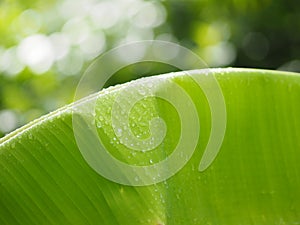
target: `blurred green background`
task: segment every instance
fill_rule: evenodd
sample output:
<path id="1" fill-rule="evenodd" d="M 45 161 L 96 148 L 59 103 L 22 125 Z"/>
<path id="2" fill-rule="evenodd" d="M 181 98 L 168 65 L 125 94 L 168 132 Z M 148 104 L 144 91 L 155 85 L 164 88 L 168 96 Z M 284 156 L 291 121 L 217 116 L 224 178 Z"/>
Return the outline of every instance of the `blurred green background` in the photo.
<path id="1" fill-rule="evenodd" d="M 173 41 L 189 48 L 202 57 L 209 67 L 228 67 L 226 66 L 265 68 L 300 72 L 300 2 L 296 0 L 240 0 L 158 1 L 124 0 L 109 1 L 92 0 L 0 0 L 0 137 L 22 125 L 46 113 L 73 101 L 74 93 L 78 82 L 85 69 L 100 54 L 123 43 L 141 40 L 160 40 Z M 147 63 L 143 65 L 135 65 L 129 67 L 108 81 L 107 86 L 144 76 L 175 70 L 175 68 L 153 63 Z"/>

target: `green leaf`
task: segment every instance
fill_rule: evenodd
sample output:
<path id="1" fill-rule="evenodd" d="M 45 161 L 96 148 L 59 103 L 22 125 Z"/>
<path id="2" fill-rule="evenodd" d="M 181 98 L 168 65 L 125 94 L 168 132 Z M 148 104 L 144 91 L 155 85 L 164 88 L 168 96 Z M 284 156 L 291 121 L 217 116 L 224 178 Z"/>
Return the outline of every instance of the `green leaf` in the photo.
<path id="1" fill-rule="evenodd" d="M 0 140 L 0 224 L 146 224 L 229 224 L 300 224 L 300 104 L 300 75 L 276 71 L 241 69 L 210 69 L 190 72 L 205 85 L 213 75 L 218 80 L 226 105 L 226 112 L 220 103 L 218 110 L 210 111 L 214 100 L 209 100 L 207 92 L 186 72 L 182 72 L 142 79 L 107 89 L 51 113 L 13 132 Z M 183 142 L 187 152 L 193 147 L 193 141 L 197 145 L 190 159 L 184 151 L 182 159 L 178 158 L 178 164 L 183 163 L 175 174 L 158 183 L 148 184 L 148 178 L 158 178 L 176 167 L 176 162 L 170 165 L 175 166 L 159 171 L 148 173 L 149 177 L 136 176 L 142 183 L 134 183 L 130 174 L 102 158 L 92 157 L 98 155 L 92 150 L 99 151 L 95 137 L 99 139 L 105 148 L 106 152 L 125 165 L 148 168 L 161 162 L 170 156 L 185 136 L 189 142 Z M 211 143 L 222 143 L 221 148 L 206 151 L 215 127 L 223 127 L 226 125 L 225 136 L 219 135 L 212 137 L 218 139 Z M 106 168 L 108 176 L 115 173 L 116 179 L 123 178 L 130 183 L 125 185 L 105 178 L 102 173 Z M 127 110 L 131 103 L 136 98 L 138 92 L 144 97 L 131 106 L 129 112 L 122 113 L 123 107 Z M 134 151 L 142 143 L 154 149 L 147 151 Z M 128 114 L 127 128 L 117 130 L 112 124 L 122 125 Z M 128 142 L 123 137 L 137 137 Z M 220 123 L 214 123 L 215 115 Z M 176 104 L 170 103 L 167 99 L 172 99 Z M 151 143 L 158 140 L 163 142 L 156 144 Z M 219 94 L 212 88 L 211 93 Z M 198 119 L 193 118 L 195 111 Z M 141 139 L 148 140 L 145 144 Z"/>

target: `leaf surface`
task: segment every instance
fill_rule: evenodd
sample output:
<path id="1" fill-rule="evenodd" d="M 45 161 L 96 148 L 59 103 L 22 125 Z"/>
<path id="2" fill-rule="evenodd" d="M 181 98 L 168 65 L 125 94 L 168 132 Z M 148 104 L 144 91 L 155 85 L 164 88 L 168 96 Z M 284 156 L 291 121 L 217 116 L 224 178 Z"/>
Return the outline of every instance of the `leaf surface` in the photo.
<path id="1" fill-rule="evenodd" d="M 226 106 L 226 130 L 222 145 L 213 161 L 200 173 L 198 168 L 212 131 L 212 115 L 208 99 L 203 91 L 187 73 L 182 72 L 142 79 L 107 89 L 49 114 L 13 132 L 0 140 L 0 224 L 141 224 L 300 224 L 300 218 L 300 94 L 300 78 L 299 74 L 262 70 L 240 69 L 213 69 L 193 71 L 198 77 L 215 76 L 221 88 Z M 145 92 L 165 93 L 186 107 L 186 113 L 193 113 L 190 107 L 195 107 L 200 126 L 199 134 L 187 129 L 188 136 L 198 139 L 196 148 L 191 157 L 174 175 L 162 182 L 144 186 L 123 185 L 109 180 L 102 176 L 90 166 L 78 145 L 72 119 L 77 116 L 84 119 L 93 116 L 91 125 L 107 150 L 114 158 L 126 164 L 145 167 L 157 164 L 170 156 L 182 138 L 181 131 L 184 127 L 177 107 L 165 99 L 153 96 L 146 97 L 135 103 L 128 113 L 128 130 L 114 130 L 112 122 L 123 123 L 123 116 L 114 116 L 112 111 L 117 98 L 123 93 L 123 98 L 117 101 L 121 105 L 129 105 L 134 96 L 130 90 Z M 149 151 L 136 151 L 127 146 L 125 139 L 120 141 L 121 135 L 117 132 L 129 132 L 138 139 L 150 141 L 144 146 L 149 146 L 153 135 L 149 121 L 159 117 L 163 119 L 167 129 L 163 141 Z M 185 97 L 180 96 L 180 92 L 167 82 L 174 83 L 184 91 Z M 88 132 L 81 133 L 84 140 L 89 144 Z M 94 162 L 110 166 L 97 157 Z M 185 100 L 187 96 L 193 102 L 191 106 Z M 94 104 L 94 111 L 90 112 L 90 101 Z M 194 128 L 192 117 L 188 122 L 190 127 Z M 153 131 L 163 132 L 153 126 Z"/>

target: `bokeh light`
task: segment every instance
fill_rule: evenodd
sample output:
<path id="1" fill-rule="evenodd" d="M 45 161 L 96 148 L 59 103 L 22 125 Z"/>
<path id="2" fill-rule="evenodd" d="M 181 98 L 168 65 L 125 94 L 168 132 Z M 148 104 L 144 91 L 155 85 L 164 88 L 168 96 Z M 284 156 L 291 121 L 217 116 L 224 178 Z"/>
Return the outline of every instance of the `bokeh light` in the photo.
<path id="1" fill-rule="evenodd" d="M 47 36 L 38 34 L 37 34 L 30 36 L 22 40 L 17 49 L 17 56 L 20 61 L 25 65 L 29 67 L 34 73 L 40 74 L 44 73 L 50 69 L 54 61 L 54 51 L 51 42 Z"/>
<path id="2" fill-rule="evenodd" d="M 0 131 L 6 133 L 11 131 L 16 128 L 17 124 L 17 120 L 16 116 L 14 112 L 9 110 L 3 110 L 1 111 L 0 112 Z"/>

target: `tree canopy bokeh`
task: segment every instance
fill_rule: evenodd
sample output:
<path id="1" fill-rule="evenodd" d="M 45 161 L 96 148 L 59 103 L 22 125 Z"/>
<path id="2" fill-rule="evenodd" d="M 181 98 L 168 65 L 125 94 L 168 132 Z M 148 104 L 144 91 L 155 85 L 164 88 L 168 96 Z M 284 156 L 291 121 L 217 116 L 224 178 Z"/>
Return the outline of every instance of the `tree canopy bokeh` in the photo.
<path id="1" fill-rule="evenodd" d="M 0 136 L 46 113 L 73 101 L 73 96 L 78 82 L 83 72 L 93 60 L 104 52 L 123 43 L 141 40 L 164 40 L 178 43 L 189 48 L 199 55 L 211 67 L 224 67 L 228 66 L 266 68 L 300 72 L 300 3 L 296 0 L 230 0 L 218 1 L 214 0 L 186 1 L 180 1 L 106 0 L 45 0 L 5 0 L 0 3 Z M 112 78 L 107 85 L 119 83 L 136 78 L 175 69 L 167 66 L 148 63 L 147 66 L 136 65 L 129 68 L 120 75 Z"/>

